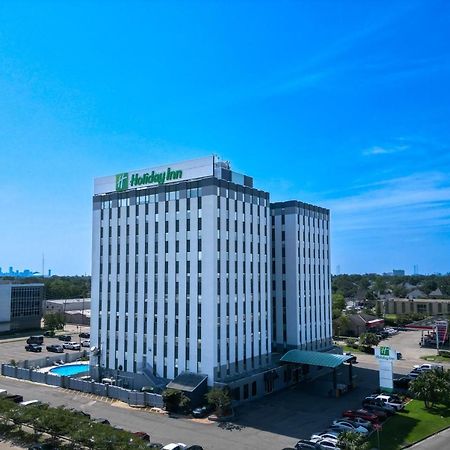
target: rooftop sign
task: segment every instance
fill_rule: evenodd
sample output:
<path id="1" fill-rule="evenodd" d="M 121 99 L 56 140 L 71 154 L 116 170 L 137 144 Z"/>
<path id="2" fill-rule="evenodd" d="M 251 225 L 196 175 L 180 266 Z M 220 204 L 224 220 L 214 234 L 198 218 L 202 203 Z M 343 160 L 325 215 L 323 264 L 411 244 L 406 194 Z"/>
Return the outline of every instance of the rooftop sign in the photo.
<path id="1" fill-rule="evenodd" d="M 94 194 L 100 194 L 110 192 L 121 192 L 137 188 L 148 187 L 183 181 L 211 176 L 214 174 L 214 156 L 192 160 L 169 165 L 120 173 L 113 176 L 104 177 L 95 179 L 94 186 Z"/>

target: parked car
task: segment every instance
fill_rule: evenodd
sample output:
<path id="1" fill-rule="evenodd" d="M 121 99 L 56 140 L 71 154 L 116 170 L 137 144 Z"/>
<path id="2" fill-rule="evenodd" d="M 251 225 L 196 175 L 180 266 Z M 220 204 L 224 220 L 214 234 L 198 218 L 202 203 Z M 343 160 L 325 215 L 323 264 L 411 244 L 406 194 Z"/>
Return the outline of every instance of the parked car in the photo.
<path id="1" fill-rule="evenodd" d="M 350 410 L 344 411 L 343 416 L 353 420 L 360 418 L 368 422 L 374 423 L 378 423 L 380 419 L 379 415 L 364 409 L 360 409 L 356 410 Z"/>
<path id="2" fill-rule="evenodd" d="M 19 403 L 19 405 L 24 406 L 37 406 L 41 404 L 42 403 L 38 400 L 29 400 L 27 401 L 23 401 Z"/>
<path id="3" fill-rule="evenodd" d="M 402 358 L 402 353 L 401 352 L 397 352 L 397 360 L 401 360 Z"/>
<path id="4" fill-rule="evenodd" d="M 79 337 L 85 339 L 89 339 L 90 337 L 90 333 L 88 332 L 81 332 L 80 334 L 79 332 Z"/>
<path id="5" fill-rule="evenodd" d="M 71 335 L 59 335 L 58 338 L 58 340 L 62 341 L 67 342 L 71 341 L 72 338 Z"/>
<path id="6" fill-rule="evenodd" d="M 334 450 L 341 450 L 339 446 L 338 448 L 338 444 L 337 441 L 332 441 L 327 439 L 323 439 L 323 440 L 318 441 L 318 443 L 323 450 L 329 450 L 327 449 Z"/>
<path id="7" fill-rule="evenodd" d="M 338 419 L 333 421 L 332 426 L 335 429 L 346 431 L 353 431 L 361 434 L 367 436 L 369 433 L 368 429 L 349 420 L 342 419 Z"/>
<path id="8" fill-rule="evenodd" d="M 13 401 L 15 403 L 21 403 L 23 400 L 23 396 L 16 394 L 9 394 L 11 395 L 6 395 L 4 398 L 8 400 Z"/>
<path id="9" fill-rule="evenodd" d="M 62 353 L 64 352 L 64 348 L 61 345 L 57 344 L 52 344 L 47 346 L 46 347 L 47 351 L 51 352 Z"/>
<path id="10" fill-rule="evenodd" d="M 402 377 L 400 378 L 394 379 L 393 382 L 394 388 L 404 389 L 408 389 L 411 381 L 411 378 L 407 377 Z"/>
<path id="11" fill-rule="evenodd" d="M 80 350 L 80 345 L 79 343 L 71 342 L 66 342 L 63 344 L 63 348 L 65 349 L 74 350 Z"/>
<path id="12" fill-rule="evenodd" d="M 52 445 L 54 444 L 46 443 L 37 443 L 28 448 L 28 450 L 59 450 L 59 447 Z"/>
<path id="13" fill-rule="evenodd" d="M 39 344 L 39 345 L 43 344 L 44 340 L 44 336 L 42 335 L 35 335 L 29 337 L 26 342 L 28 344 Z"/>
<path id="14" fill-rule="evenodd" d="M 191 445 L 185 448 L 187 449 L 184 450 L 204 450 L 202 449 L 204 448 L 199 445 L 193 444 L 195 445 Z"/>
<path id="15" fill-rule="evenodd" d="M 347 418 L 345 419 L 348 420 L 354 424 L 360 425 L 361 426 L 369 430 L 370 431 L 372 427 L 372 422 L 371 422 L 360 417 L 355 417 L 351 419 Z"/>
<path id="16" fill-rule="evenodd" d="M 310 440 L 310 441 L 318 443 L 317 442 L 324 439 L 338 441 L 339 436 L 340 432 L 327 430 L 327 431 L 315 433 L 316 434 L 311 435 Z"/>
<path id="17" fill-rule="evenodd" d="M 108 419 L 102 418 L 96 418 L 98 419 L 94 419 L 93 418 L 94 422 L 107 425 L 110 425 L 110 423 Z"/>
<path id="18" fill-rule="evenodd" d="M 308 440 L 300 439 L 295 446 L 295 449 L 298 450 L 321 450 L 321 449 L 320 445 L 315 442 Z"/>
<path id="19" fill-rule="evenodd" d="M 81 342 L 81 346 L 84 347 L 89 347 L 91 346 L 90 341 L 91 340 L 84 340 Z"/>
<path id="20" fill-rule="evenodd" d="M 28 344 L 25 346 L 25 350 L 31 352 L 41 352 L 42 350 L 42 346 L 38 344 Z"/>
<path id="21" fill-rule="evenodd" d="M 196 418 L 201 418 L 205 417 L 211 412 L 211 408 L 207 406 L 204 406 L 196 408 L 192 411 L 192 416 Z"/>
<path id="22" fill-rule="evenodd" d="M 376 397 L 377 399 L 381 399 L 385 405 L 387 405 L 391 406 L 397 411 L 398 411 L 404 408 L 404 403 L 396 396 L 383 395 L 381 394 Z"/>
<path id="23" fill-rule="evenodd" d="M 442 365 L 425 363 L 421 365 L 414 365 L 413 370 L 413 371 L 424 372 L 434 370 L 439 370 L 443 371 L 443 367 Z"/>
<path id="24" fill-rule="evenodd" d="M 147 442 L 150 442 L 150 435 L 148 433 L 144 432 L 133 432 L 132 435 Z"/>
<path id="25" fill-rule="evenodd" d="M 378 409 L 383 411 L 387 413 L 388 414 L 394 414 L 396 410 L 395 408 L 391 406 L 386 404 L 380 399 L 376 398 L 372 396 L 373 397 L 366 397 L 363 401 L 362 403 L 363 407 L 373 409 Z"/>
<path id="26" fill-rule="evenodd" d="M 44 332 L 44 336 L 47 337 L 54 337 L 55 335 L 55 331 L 53 330 L 47 330 Z"/>
<path id="27" fill-rule="evenodd" d="M 187 445 L 183 443 L 170 443 L 172 444 L 168 444 L 163 447 L 162 450 L 185 450 L 187 447 Z"/>
<path id="28" fill-rule="evenodd" d="M 352 364 L 357 362 L 357 357 L 351 353 L 346 351 L 345 356 L 349 356 L 352 357 L 345 362 L 349 363 L 353 363 Z"/>

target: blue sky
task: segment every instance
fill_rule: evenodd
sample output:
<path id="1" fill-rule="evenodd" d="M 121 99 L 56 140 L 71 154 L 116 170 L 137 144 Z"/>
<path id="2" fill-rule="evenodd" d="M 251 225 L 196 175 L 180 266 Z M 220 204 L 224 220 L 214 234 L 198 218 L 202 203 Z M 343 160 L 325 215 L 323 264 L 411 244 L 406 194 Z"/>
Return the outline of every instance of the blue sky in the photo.
<path id="1" fill-rule="evenodd" d="M 0 3 L 0 156 L 2 176 L 0 200 L 0 267 L 41 269 L 42 252 L 47 266 L 59 274 L 90 274 L 91 228 L 91 200 L 94 177 L 217 153 L 231 162 L 234 169 L 254 176 L 256 187 L 270 191 L 273 201 L 297 199 L 332 209 L 332 272 L 339 264 L 341 273 L 385 272 L 400 267 L 411 273 L 416 263 L 421 273 L 450 272 L 450 4 L 445 1 L 327 1 L 307 2 L 110 2 L 8 1 Z"/>

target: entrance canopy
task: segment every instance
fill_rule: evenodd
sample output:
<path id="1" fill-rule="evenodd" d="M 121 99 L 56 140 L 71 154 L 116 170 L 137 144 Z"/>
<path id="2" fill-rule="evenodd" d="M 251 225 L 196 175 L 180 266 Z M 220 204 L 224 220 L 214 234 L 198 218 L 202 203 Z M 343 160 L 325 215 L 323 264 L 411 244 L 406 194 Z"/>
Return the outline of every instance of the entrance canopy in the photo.
<path id="1" fill-rule="evenodd" d="M 343 363 L 353 358 L 353 356 L 349 355 L 343 355 L 319 352 L 309 351 L 295 349 L 287 352 L 280 360 L 280 362 L 290 363 L 311 365 L 316 366 L 328 367 L 333 369 L 337 367 Z"/>

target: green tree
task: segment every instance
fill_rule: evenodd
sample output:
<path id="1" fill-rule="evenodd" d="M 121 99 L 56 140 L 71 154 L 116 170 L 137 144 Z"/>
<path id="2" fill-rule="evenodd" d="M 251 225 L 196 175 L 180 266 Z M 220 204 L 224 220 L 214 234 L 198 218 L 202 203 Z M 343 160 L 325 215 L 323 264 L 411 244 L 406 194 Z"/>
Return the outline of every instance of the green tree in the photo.
<path id="1" fill-rule="evenodd" d="M 231 407 L 231 398 L 228 390 L 219 388 L 212 388 L 205 396 L 208 404 L 214 407 L 218 415 L 223 415 L 228 413 Z"/>
<path id="2" fill-rule="evenodd" d="M 339 435 L 338 440 L 338 444 L 339 448 L 347 450 L 366 450 L 369 448 L 369 444 L 366 440 L 364 436 L 359 433 L 352 431 L 345 431 Z"/>
<path id="3" fill-rule="evenodd" d="M 337 292 L 332 294 L 332 308 L 340 311 L 344 310 L 346 305 L 344 295 L 341 293 L 343 292 Z"/>
<path id="4" fill-rule="evenodd" d="M 180 412 L 187 413 L 190 407 L 190 400 L 182 391 L 174 389 L 169 388 L 164 391 L 162 395 L 165 407 L 167 411 L 172 412 Z"/>
<path id="5" fill-rule="evenodd" d="M 450 374 L 436 368 L 435 370 L 427 371 L 419 375 L 410 385 L 409 389 L 415 398 L 424 401 L 425 407 L 428 408 L 433 407 L 435 403 L 449 404 L 450 398 Z"/>
<path id="6" fill-rule="evenodd" d="M 377 346 L 380 340 L 378 336 L 374 333 L 364 333 L 360 335 L 359 341 L 361 345 L 370 347 L 373 346 Z"/>
<path id="7" fill-rule="evenodd" d="M 62 330 L 64 327 L 66 323 L 66 319 L 63 313 L 61 312 L 57 312 L 55 313 L 48 313 L 44 315 L 44 327 L 49 330 Z"/>
<path id="8" fill-rule="evenodd" d="M 333 321 L 333 326 L 334 334 L 335 336 L 339 336 L 346 335 L 349 327 L 350 322 L 347 316 L 343 314 L 338 318 L 334 320 Z"/>

